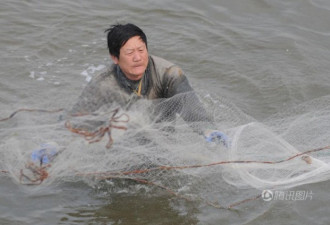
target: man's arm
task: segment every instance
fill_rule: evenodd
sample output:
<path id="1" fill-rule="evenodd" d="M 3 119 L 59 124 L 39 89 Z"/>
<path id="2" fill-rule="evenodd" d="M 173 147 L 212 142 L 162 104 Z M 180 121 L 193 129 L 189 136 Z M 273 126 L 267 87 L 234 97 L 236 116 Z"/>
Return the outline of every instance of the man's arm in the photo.
<path id="1" fill-rule="evenodd" d="M 193 130 L 197 132 L 205 137 L 206 141 L 210 142 L 219 141 L 223 143 L 227 148 L 229 145 L 227 136 L 220 131 L 216 130 L 216 126 L 212 117 L 203 106 L 202 102 L 201 102 L 193 89 L 190 85 L 186 77 L 180 68 L 174 66 L 169 69 L 164 77 L 166 85 L 165 96 L 172 99 L 168 102 L 172 101 L 168 110 L 172 111 L 174 113 L 178 113 L 185 121 L 189 123 Z"/>
<path id="2" fill-rule="evenodd" d="M 89 114 L 97 110 L 101 107 L 103 99 L 101 92 L 100 87 L 98 80 L 92 80 L 84 89 L 79 97 L 77 102 L 75 103 L 70 112 L 71 115 Z"/>
<path id="3" fill-rule="evenodd" d="M 166 72 L 164 76 L 164 80 L 163 84 L 165 88 L 164 89 L 164 97 L 168 99 L 169 108 L 172 112 L 177 113 L 187 122 L 192 126 L 194 130 L 201 134 L 203 134 L 205 127 L 209 129 L 215 128 L 214 127 L 213 119 L 203 106 L 202 102 L 201 102 L 193 89 L 189 83 L 188 79 L 180 68 L 176 66 L 171 66 Z"/>

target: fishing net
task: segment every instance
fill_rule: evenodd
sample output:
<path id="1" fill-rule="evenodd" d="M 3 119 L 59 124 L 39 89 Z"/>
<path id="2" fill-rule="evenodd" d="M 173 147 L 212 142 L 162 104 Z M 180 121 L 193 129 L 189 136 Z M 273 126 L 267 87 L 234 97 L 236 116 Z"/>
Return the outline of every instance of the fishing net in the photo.
<path id="1" fill-rule="evenodd" d="M 197 202 L 201 201 L 216 207 L 232 207 L 260 197 L 262 190 L 282 190 L 306 184 L 328 180 L 330 176 L 330 146 L 330 97 L 324 97 L 298 106 L 268 118 L 263 121 L 257 121 L 244 113 L 225 99 L 199 93 L 199 105 L 186 104 L 191 93 L 184 93 L 168 99 L 152 100 L 139 99 L 128 108 L 111 105 L 102 107 L 96 113 L 73 115 L 67 110 L 22 109 L 12 114 L 7 118 L 2 119 L 0 133 L 0 168 L 3 175 L 9 176 L 19 184 L 49 185 L 60 182 L 70 182 L 83 181 L 92 186 L 106 186 L 109 191 L 119 192 L 143 189 L 150 193 L 160 190 L 180 198 Z M 227 135 L 229 142 L 227 146 L 214 142 L 208 143 L 199 131 L 204 129 L 218 129 Z"/>

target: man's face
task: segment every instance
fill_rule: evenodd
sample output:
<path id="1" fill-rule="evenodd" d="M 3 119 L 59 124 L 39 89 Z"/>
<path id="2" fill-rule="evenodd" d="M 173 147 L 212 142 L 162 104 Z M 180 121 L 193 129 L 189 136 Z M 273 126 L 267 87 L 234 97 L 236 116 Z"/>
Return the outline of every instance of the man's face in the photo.
<path id="1" fill-rule="evenodd" d="M 121 47 L 120 52 L 119 58 L 112 56 L 111 57 L 115 64 L 118 64 L 122 71 L 128 79 L 133 80 L 140 80 L 144 74 L 148 64 L 148 52 L 145 43 L 141 40 L 139 36 L 135 36 L 131 38 Z"/>

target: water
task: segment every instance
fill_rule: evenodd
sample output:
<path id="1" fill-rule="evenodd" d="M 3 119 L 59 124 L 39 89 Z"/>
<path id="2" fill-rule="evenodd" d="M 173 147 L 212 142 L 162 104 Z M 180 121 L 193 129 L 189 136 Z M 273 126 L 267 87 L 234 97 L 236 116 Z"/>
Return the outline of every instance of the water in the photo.
<path id="1" fill-rule="evenodd" d="M 188 75 L 192 85 L 197 91 L 223 97 L 260 122 L 274 114 L 308 101 L 330 95 L 329 59 L 330 55 L 330 12 L 330 2 L 325 0 L 270 1 L 266 0 L 228 1 L 211 0 L 207 1 L 107 1 L 103 0 L 91 1 L 82 0 L 71 2 L 60 0 L 28 1 L 6 0 L 1 3 L 0 14 L 1 36 L 0 114 L 2 118 L 19 108 L 69 108 L 89 79 L 110 63 L 104 31 L 110 24 L 132 22 L 140 26 L 147 34 L 150 53 L 163 57 L 181 66 Z M 146 194 L 138 190 L 112 194 L 102 187 L 93 188 L 83 182 L 55 183 L 49 186 L 33 188 L 19 185 L 6 176 L 0 176 L 0 224 L 266 224 L 327 224 L 329 216 L 329 181 L 297 187 L 293 190 L 313 190 L 313 200 L 265 202 L 260 201 L 242 206 L 238 212 L 218 209 L 179 200 L 163 192 Z"/>

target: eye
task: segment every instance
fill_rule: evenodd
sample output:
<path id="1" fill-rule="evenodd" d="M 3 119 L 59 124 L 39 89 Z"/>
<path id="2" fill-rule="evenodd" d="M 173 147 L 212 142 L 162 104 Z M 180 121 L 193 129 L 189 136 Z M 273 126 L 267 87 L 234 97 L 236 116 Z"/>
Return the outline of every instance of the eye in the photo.
<path id="1" fill-rule="evenodd" d="M 143 47 L 139 47 L 141 48 L 138 48 L 139 53 L 140 52 L 144 52 L 145 48 Z"/>

